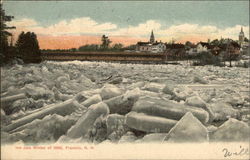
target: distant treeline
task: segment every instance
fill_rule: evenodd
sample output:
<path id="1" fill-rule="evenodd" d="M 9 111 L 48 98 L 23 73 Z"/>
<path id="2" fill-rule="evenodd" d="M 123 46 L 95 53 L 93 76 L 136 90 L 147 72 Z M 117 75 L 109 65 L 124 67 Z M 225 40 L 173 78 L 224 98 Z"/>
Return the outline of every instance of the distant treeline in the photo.
<path id="1" fill-rule="evenodd" d="M 120 43 L 117 43 L 115 44 L 110 47 L 106 48 L 102 47 L 102 45 L 94 44 L 89 44 L 81 46 L 78 48 L 62 49 L 44 49 L 41 51 L 53 51 L 51 52 L 55 51 L 58 52 L 69 51 L 71 52 L 84 51 L 82 52 L 87 51 L 96 51 L 94 52 L 98 51 L 102 52 L 103 51 L 115 51 L 119 52 L 120 51 L 131 50 L 135 50 L 136 46 L 137 45 L 124 46 Z"/>

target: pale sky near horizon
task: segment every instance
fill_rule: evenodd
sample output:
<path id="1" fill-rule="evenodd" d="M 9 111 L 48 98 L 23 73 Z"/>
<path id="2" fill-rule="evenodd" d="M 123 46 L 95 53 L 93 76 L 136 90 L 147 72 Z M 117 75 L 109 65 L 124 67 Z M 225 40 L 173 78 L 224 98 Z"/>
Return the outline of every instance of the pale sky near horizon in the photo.
<path id="1" fill-rule="evenodd" d="M 126 45 L 135 43 L 139 40 L 147 40 L 150 34 L 153 29 L 157 40 L 168 41 L 172 39 L 181 42 L 189 40 L 195 42 L 203 40 L 225 37 L 237 39 L 242 25 L 246 36 L 249 37 L 249 1 L 134 1 L 67 1 L 4 1 L 3 6 L 7 15 L 13 15 L 15 18 L 11 24 L 17 26 L 16 34 L 21 31 L 34 31 L 38 36 L 41 48 L 68 48 L 88 43 L 98 43 L 99 37 L 103 34 L 109 35 L 114 42 L 120 42 Z M 57 40 L 61 40 L 60 44 L 58 44 Z"/>

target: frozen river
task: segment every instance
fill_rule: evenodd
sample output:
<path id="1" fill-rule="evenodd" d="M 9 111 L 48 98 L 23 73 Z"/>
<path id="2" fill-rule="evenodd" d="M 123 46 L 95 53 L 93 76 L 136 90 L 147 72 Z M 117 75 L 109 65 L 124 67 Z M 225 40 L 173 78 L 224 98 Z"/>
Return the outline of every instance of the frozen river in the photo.
<path id="1" fill-rule="evenodd" d="M 246 136 L 245 130 L 249 129 L 250 110 L 249 81 L 249 69 L 237 67 L 195 66 L 191 66 L 185 61 L 178 65 L 126 64 L 99 62 L 82 62 L 78 61 L 64 62 L 52 62 L 48 61 L 40 64 L 15 65 L 1 68 L 1 94 L 3 106 L 1 110 L 1 124 L 5 131 L 1 131 L 5 142 L 15 142 L 21 140 L 25 142 L 42 142 L 69 141 L 81 137 L 82 141 L 86 140 L 86 134 L 88 140 L 99 143 L 104 141 L 119 142 L 125 141 L 134 142 L 155 139 L 162 141 L 177 141 L 186 135 L 178 134 L 185 124 L 189 122 L 195 125 L 197 121 L 197 133 L 201 132 L 197 139 L 201 141 L 205 140 L 203 132 L 213 141 L 233 140 L 238 141 L 245 140 Z M 61 105 L 63 110 L 67 110 L 67 105 L 74 105 L 70 100 L 76 100 L 79 105 L 75 105 L 76 109 L 71 112 L 63 113 L 51 109 L 61 103 L 69 103 Z M 170 107 L 176 104 L 180 109 L 175 112 Z M 94 122 L 84 121 L 90 114 Z M 222 134 L 226 132 L 233 132 L 230 136 Z M 100 109 L 100 114 L 91 111 Z M 35 125 L 40 125 L 40 129 L 34 129 Z M 142 106 L 150 107 L 150 112 Z M 188 131 L 192 132 L 190 128 L 184 128 Z M 235 126 L 241 126 L 241 128 L 233 128 Z M 55 124 L 60 128 L 55 129 Z M 237 133 L 238 137 L 232 135 Z M 86 128 L 81 131 L 81 127 Z M 150 137 L 152 133 L 154 138 Z M 50 125 L 47 120 L 51 121 Z"/>

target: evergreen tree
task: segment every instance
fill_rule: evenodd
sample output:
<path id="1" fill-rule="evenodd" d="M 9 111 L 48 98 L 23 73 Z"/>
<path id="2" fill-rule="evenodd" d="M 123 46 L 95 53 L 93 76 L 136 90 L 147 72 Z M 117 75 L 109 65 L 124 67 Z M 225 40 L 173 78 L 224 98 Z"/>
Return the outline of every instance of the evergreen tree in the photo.
<path id="1" fill-rule="evenodd" d="M 101 41 L 102 41 L 101 48 L 105 50 L 106 50 L 110 47 L 108 46 L 113 42 L 111 41 L 110 40 L 108 37 L 108 36 L 103 35 Z"/>
<path id="2" fill-rule="evenodd" d="M 1 60 L 0 64 L 4 64 L 3 63 L 8 61 L 10 58 L 9 54 L 10 54 L 8 49 L 9 49 L 8 41 L 8 37 L 12 35 L 10 32 L 9 32 L 5 30 L 11 29 L 15 29 L 15 27 L 11 27 L 7 26 L 6 22 L 10 22 L 14 17 L 13 16 L 9 16 L 5 15 L 5 12 L 3 8 L 2 7 L 2 3 L 0 3 L 0 58 Z"/>
<path id="3" fill-rule="evenodd" d="M 41 53 L 40 51 L 38 42 L 36 34 L 32 32 L 28 32 L 26 33 L 22 32 L 19 36 L 18 41 L 17 39 L 16 45 L 18 52 L 18 57 L 22 58 L 23 59 L 25 63 L 33 63 L 40 62 L 41 60 Z"/>

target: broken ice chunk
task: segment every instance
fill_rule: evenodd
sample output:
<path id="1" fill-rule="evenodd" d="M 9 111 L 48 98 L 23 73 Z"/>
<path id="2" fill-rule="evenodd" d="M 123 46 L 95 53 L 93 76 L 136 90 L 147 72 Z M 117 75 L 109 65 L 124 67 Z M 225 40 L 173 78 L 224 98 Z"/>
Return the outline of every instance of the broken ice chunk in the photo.
<path id="1" fill-rule="evenodd" d="M 67 133 L 67 137 L 74 138 L 78 138 L 86 135 L 90 130 L 94 123 L 98 117 L 107 115 L 109 113 L 109 109 L 107 105 L 105 103 L 101 102 L 99 102 L 99 103 L 91 105 L 83 116 L 79 119 L 75 125 L 70 128 Z"/>
<path id="2" fill-rule="evenodd" d="M 203 109 L 195 107 L 187 106 L 182 104 L 176 103 L 170 101 L 155 97 L 141 97 L 134 105 L 132 109 L 132 111 L 145 113 L 150 115 L 167 118 L 170 119 L 178 120 L 182 118 L 187 112 L 190 112 L 196 117 L 203 123 L 207 123 L 209 119 L 209 114 Z"/>
<path id="3" fill-rule="evenodd" d="M 106 84 L 101 90 L 100 94 L 103 100 L 109 99 L 113 97 L 119 96 L 119 95 L 123 94 L 123 90 L 122 90 L 114 85 L 108 84 Z"/>
<path id="4" fill-rule="evenodd" d="M 95 94 L 97 95 L 94 95 L 83 102 L 81 104 L 86 107 L 88 107 L 92 105 L 93 104 L 95 104 L 101 102 L 102 100 L 101 96 L 99 94 Z"/>
<path id="5" fill-rule="evenodd" d="M 131 112 L 126 115 L 126 117 L 125 122 L 128 127 L 141 131 L 143 131 L 149 133 L 167 133 L 177 122 L 177 121 L 170 119 L 159 117 L 147 115 L 142 113 Z"/>
<path id="6" fill-rule="evenodd" d="M 233 118 L 231 118 L 228 120 L 219 127 L 211 136 L 211 140 L 214 141 L 218 141 L 233 142 L 240 141 L 249 142 L 250 134 L 250 129 L 247 123 L 243 122 Z"/>
<path id="7" fill-rule="evenodd" d="M 191 112 L 187 112 L 176 124 L 169 132 L 165 139 L 165 141 L 172 142 L 204 142 L 208 141 L 208 132 L 206 128 L 197 118 L 193 116 Z"/>

